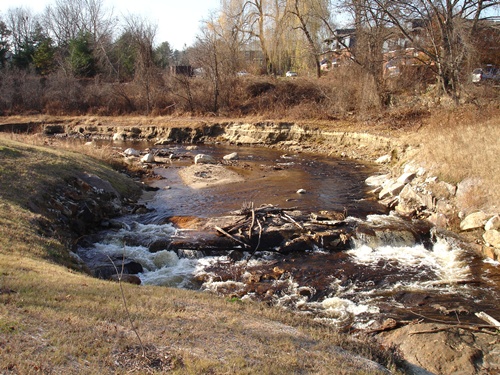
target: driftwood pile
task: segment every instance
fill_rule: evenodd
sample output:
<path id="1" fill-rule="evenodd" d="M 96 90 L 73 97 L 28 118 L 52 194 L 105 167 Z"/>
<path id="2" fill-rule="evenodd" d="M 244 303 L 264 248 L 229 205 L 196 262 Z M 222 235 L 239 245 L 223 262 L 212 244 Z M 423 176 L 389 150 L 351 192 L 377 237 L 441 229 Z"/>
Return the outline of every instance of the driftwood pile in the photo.
<path id="1" fill-rule="evenodd" d="M 346 213 L 326 212 L 306 214 L 293 208 L 281 208 L 271 205 L 265 205 L 257 208 L 251 203 L 244 203 L 242 208 L 232 214 L 241 217 L 235 221 L 222 227 L 215 225 L 214 229 L 222 236 L 229 238 L 243 250 L 251 253 L 251 257 L 258 251 L 271 251 L 285 254 L 296 251 L 304 251 L 316 247 L 320 247 L 327 250 L 343 250 L 349 247 L 350 238 L 355 227 L 352 222 L 346 221 Z"/>

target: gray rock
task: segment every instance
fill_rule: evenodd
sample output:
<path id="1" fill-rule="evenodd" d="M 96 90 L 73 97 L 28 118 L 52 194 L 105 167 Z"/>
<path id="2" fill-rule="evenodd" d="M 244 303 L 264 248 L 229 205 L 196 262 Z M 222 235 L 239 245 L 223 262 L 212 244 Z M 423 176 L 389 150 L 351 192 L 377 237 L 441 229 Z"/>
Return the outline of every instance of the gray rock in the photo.
<path id="1" fill-rule="evenodd" d="M 141 158 L 141 162 L 146 163 L 153 163 L 155 162 L 155 158 L 153 154 L 149 153 L 148 153 Z"/>
<path id="2" fill-rule="evenodd" d="M 123 141 L 125 140 L 127 136 L 126 133 L 122 132 L 118 132 L 114 134 L 113 135 L 113 141 Z"/>
<path id="3" fill-rule="evenodd" d="M 462 374 L 477 375 L 483 373 L 477 359 L 482 358 L 491 348 L 478 348 L 477 340 L 482 342 L 482 337 L 480 338 L 472 332 L 466 331 L 461 332 L 457 329 L 449 329 L 451 327 L 432 323 L 409 325 L 380 335 L 379 339 L 384 347 L 397 347 L 410 371 L 408 373 L 421 375 L 446 374 Z M 427 331 L 433 333 L 413 334 L 420 331 Z M 435 330 L 443 327 L 448 328 L 442 331 Z"/>
<path id="4" fill-rule="evenodd" d="M 396 181 L 402 184 L 406 184 L 410 182 L 416 177 L 416 173 L 410 172 L 409 172 L 402 174 Z"/>
<path id="5" fill-rule="evenodd" d="M 375 161 L 378 164 L 385 164 L 390 163 L 392 159 L 391 157 L 392 156 L 388 154 L 380 157 Z"/>
<path id="6" fill-rule="evenodd" d="M 414 213 L 421 210 L 426 207 L 425 203 L 420 194 L 419 194 L 413 189 L 411 185 L 407 184 L 399 194 L 399 203 L 396 209 L 399 213 L 408 214 Z"/>
<path id="7" fill-rule="evenodd" d="M 448 224 L 448 219 L 445 214 L 437 213 L 432 213 L 427 219 L 428 221 L 438 228 L 447 228 Z"/>
<path id="8" fill-rule="evenodd" d="M 99 176 L 84 172 L 79 174 L 79 178 L 86 184 L 93 188 L 95 192 L 100 193 L 107 193 L 111 196 L 120 197 L 119 192 L 114 188 L 110 182 L 99 177 Z"/>
<path id="9" fill-rule="evenodd" d="M 389 179 L 389 175 L 387 174 L 383 175 L 376 175 L 368 177 L 365 181 L 365 182 L 368 186 L 372 186 L 377 187 L 381 186 Z"/>
<path id="10" fill-rule="evenodd" d="M 173 140 L 169 138 L 163 139 L 161 139 L 156 142 L 155 141 L 155 145 L 166 145 L 172 142 Z"/>
<path id="11" fill-rule="evenodd" d="M 239 158 L 239 156 L 237 152 L 233 152 L 233 153 L 226 155 L 222 158 L 225 160 L 238 160 Z"/>
<path id="12" fill-rule="evenodd" d="M 204 154 L 199 154 L 195 156 L 194 161 L 195 164 L 216 164 L 216 161 L 212 156 Z"/>
<path id="13" fill-rule="evenodd" d="M 136 150 L 132 148 L 127 148 L 124 152 L 125 155 L 130 156 L 140 156 L 140 151 Z"/>
<path id="14" fill-rule="evenodd" d="M 396 182 L 391 183 L 386 185 L 379 194 L 379 199 L 383 199 L 391 196 L 395 196 L 399 194 L 403 189 L 405 185 L 406 184 L 402 183 L 396 181 Z"/>

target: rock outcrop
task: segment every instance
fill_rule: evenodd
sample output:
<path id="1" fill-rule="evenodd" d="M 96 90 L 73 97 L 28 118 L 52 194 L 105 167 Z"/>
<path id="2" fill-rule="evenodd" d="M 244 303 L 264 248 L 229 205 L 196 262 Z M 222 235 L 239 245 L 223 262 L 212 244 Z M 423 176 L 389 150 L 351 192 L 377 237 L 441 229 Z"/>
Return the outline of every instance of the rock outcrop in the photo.
<path id="1" fill-rule="evenodd" d="M 480 211 L 470 213 L 464 217 L 460 204 L 459 194 L 463 195 L 465 190 L 469 191 L 471 186 L 470 180 L 455 186 L 439 180 L 434 176 L 429 176 L 425 170 L 415 167 L 412 163 L 407 163 L 402 170 L 395 170 L 390 174 L 370 176 L 365 182 L 373 188 L 372 193 L 376 195 L 380 202 L 404 217 L 424 219 L 439 229 L 444 229 L 466 234 L 470 232 L 479 231 L 479 236 L 475 236 L 476 241 L 483 241 L 483 246 L 476 246 L 475 248 L 481 255 L 495 259 L 500 259 L 496 229 L 500 226 L 499 216 L 490 214 Z"/>
<path id="2" fill-rule="evenodd" d="M 498 373 L 500 369 L 500 362 L 498 354 L 500 350 L 500 345 L 497 340 L 491 340 L 491 335 L 484 333 L 474 333 L 468 330 L 453 326 L 430 323 L 408 325 L 399 329 L 379 335 L 380 340 L 384 346 L 396 348 L 403 356 L 407 373 L 418 375 L 473 375 Z"/>

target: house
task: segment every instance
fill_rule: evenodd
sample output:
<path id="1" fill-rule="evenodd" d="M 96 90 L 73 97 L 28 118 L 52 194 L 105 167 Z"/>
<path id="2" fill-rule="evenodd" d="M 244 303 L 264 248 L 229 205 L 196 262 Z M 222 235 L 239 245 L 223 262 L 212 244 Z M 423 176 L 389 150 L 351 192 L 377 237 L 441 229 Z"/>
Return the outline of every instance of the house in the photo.
<path id="1" fill-rule="evenodd" d="M 414 46 L 414 42 L 421 42 L 424 34 L 424 30 L 425 22 L 417 19 L 408 21 L 407 30 L 413 41 L 397 29 L 387 30 L 387 37 L 383 44 L 382 49 L 384 72 L 385 77 L 393 77 L 399 75 L 403 67 L 425 64 L 428 59 L 423 52 L 417 50 Z M 328 48 L 326 52 L 324 53 L 325 57 L 322 63 L 322 70 L 329 70 L 329 65 L 324 61 L 329 59 L 332 68 L 348 64 L 353 60 L 354 52 L 356 45 L 356 30 L 351 27 L 346 29 L 338 29 L 334 31 L 334 35 L 324 41 Z"/>
<path id="2" fill-rule="evenodd" d="M 356 30 L 352 28 L 348 28 L 344 29 L 336 29 L 333 36 L 324 40 L 324 42 L 328 47 L 327 51 L 323 54 L 324 56 L 321 65 L 322 70 L 328 71 L 330 68 L 334 68 L 346 64 L 352 60 L 352 52 L 356 44 Z"/>
<path id="3" fill-rule="evenodd" d="M 177 65 L 173 66 L 170 66 L 170 74 L 173 75 L 184 75 L 190 77 L 194 76 L 194 70 L 192 66 L 188 65 Z"/>

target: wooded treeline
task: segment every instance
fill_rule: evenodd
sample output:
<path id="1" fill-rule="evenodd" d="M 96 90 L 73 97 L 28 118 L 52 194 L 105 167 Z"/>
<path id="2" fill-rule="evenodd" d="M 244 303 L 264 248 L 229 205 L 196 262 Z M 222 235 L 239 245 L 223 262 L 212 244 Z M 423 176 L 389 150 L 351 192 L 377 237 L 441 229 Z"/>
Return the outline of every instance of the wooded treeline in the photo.
<path id="1" fill-rule="evenodd" d="M 395 97 L 403 91 L 417 95 L 433 86 L 435 95 L 451 97 L 458 105 L 467 94 L 472 69 L 483 64 L 500 64 L 500 26 L 492 18 L 498 11 L 499 0 L 414 0 L 406 1 L 384 0 L 221 0 L 220 9 L 206 17 L 195 43 L 183 51 L 172 50 L 168 41 L 156 42 L 157 26 L 145 19 L 131 15 L 119 20 L 102 0 L 56 0 L 39 15 L 22 6 L 0 13 L 0 113 L 9 114 L 31 112 L 62 114 L 91 113 L 111 115 L 128 113 L 165 114 L 185 112 L 242 115 L 248 114 L 289 112 L 298 106 L 297 113 L 302 118 L 305 110 L 310 110 L 310 117 L 335 117 L 347 112 L 382 108 L 396 103 Z M 290 70 L 297 71 L 302 78 L 294 80 L 277 79 Z M 387 74 L 390 67 L 397 68 L 397 74 Z M 177 66 L 191 67 L 187 70 L 170 69 Z M 348 40 L 342 33 L 350 29 Z"/>

